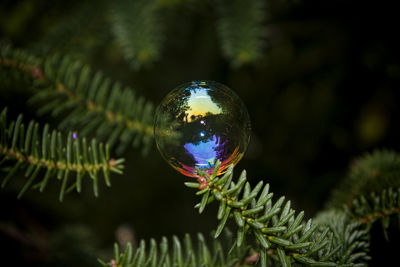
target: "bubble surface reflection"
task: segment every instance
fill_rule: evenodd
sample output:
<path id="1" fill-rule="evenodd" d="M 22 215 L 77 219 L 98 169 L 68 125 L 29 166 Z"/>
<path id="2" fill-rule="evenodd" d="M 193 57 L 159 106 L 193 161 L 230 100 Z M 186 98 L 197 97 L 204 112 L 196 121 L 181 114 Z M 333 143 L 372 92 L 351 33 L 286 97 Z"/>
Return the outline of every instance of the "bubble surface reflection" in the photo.
<path id="1" fill-rule="evenodd" d="M 179 86 L 170 92 L 163 100 L 157 109 L 155 117 L 154 133 L 157 147 L 165 160 L 174 168 L 186 176 L 196 177 L 196 167 L 211 174 L 217 160 L 221 160 L 221 166 L 218 174 L 222 174 L 231 164 L 235 164 L 241 159 L 247 148 L 250 137 L 250 120 L 246 107 L 236 93 L 223 84 L 211 81 L 193 81 Z"/>

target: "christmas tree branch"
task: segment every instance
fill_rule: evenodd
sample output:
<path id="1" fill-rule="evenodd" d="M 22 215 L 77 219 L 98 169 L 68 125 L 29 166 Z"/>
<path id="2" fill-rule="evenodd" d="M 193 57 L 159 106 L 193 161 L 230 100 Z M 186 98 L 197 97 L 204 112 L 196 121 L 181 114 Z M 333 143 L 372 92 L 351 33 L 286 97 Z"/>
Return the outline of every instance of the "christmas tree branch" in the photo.
<path id="1" fill-rule="evenodd" d="M 263 24 L 265 19 L 265 2 L 261 0 L 252 0 L 248 1 L 234 0 L 217 0 L 217 7 L 218 15 L 217 27 L 224 56 L 231 61 L 232 65 L 235 67 L 254 61 L 260 57 L 265 35 L 266 35 L 266 30 Z"/>
<path id="2" fill-rule="evenodd" d="M 188 182 L 184 184 L 189 187 L 199 189 L 197 195 L 203 195 L 201 202 L 196 205 L 200 212 L 204 211 L 206 205 L 217 199 L 220 203 L 218 213 L 219 225 L 213 236 L 219 238 L 222 231 L 226 233 L 224 242 L 220 243 L 221 239 L 214 239 L 214 246 L 211 250 L 206 244 L 202 235 L 198 236 L 199 242 L 197 250 L 193 250 L 193 246 L 189 235 L 185 235 L 184 250 L 178 238 L 174 237 L 172 241 L 173 245 L 172 252 L 169 248 L 167 239 L 163 238 L 159 246 L 160 255 L 159 257 L 157 243 L 152 239 L 148 250 L 145 242 L 141 241 L 139 247 L 134 251 L 129 243 L 124 252 L 120 253 L 117 244 L 115 248 L 114 258 L 107 263 L 99 260 L 103 266 L 116 266 L 120 267 L 135 266 L 247 266 L 251 265 L 264 266 L 291 266 L 292 264 L 304 266 L 366 266 L 366 262 L 370 259 L 368 255 L 369 247 L 369 233 L 362 223 L 341 210 L 330 210 L 319 214 L 315 220 L 319 226 L 310 220 L 303 222 L 304 213 L 300 212 L 297 216 L 290 206 L 290 201 L 285 204 L 283 196 L 273 204 L 268 185 L 259 184 L 252 190 L 246 180 L 246 172 L 242 172 L 237 183 L 232 182 L 233 172 L 233 166 L 229 167 L 226 174 L 221 177 L 216 177 L 220 162 L 217 161 L 213 174 L 210 176 L 198 169 L 198 183 Z M 233 217 L 239 227 L 235 237 L 224 227 L 228 219 Z M 220 244 L 228 244 L 232 247 L 228 250 Z M 263 209 L 258 208 L 263 205 Z"/>
<path id="3" fill-rule="evenodd" d="M 400 178 L 400 158 L 399 154 L 393 151 L 385 150 L 378 150 L 359 158 L 352 164 L 349 175 L 345 178 L 333 193 L 327 207 L 335 207 L 340 208 L 344 206 L 348 213 L 360 222 L 370 228 L 373 223 L 379 220 L 381 222 L 385 237 L 388 239 L 388 235 L 387 231 L 390 225 L 390 221 L 394 219 L 393 215 L 400 214 Z"/>
<path id="4" fill-rule="evenodd" d="M 27 72 L 40 83 L 36 85 L 40 88 L 31 100 L 32 103 L 46 103 L 37 111 L 41 114 L 51 111 L 52 115 L 58 117 L 63 114 L 67 114 L 60 123 L 61 128 L 81 128 L 81 134 L 85 136 L 94 131 L 99 139 L 107 141 L 111 147 L 118 142 L 117 152 L 122 152 L 130 142 L 135 146 L 143 143 L 143 153 L 147 153 L 152 142 L 153 128 L 152 124 L 153 116 L 153 105 L 140 97 L 136 97 L 130 88 L 122 89 L 119 83 L 113 83 L 100 72 L 92 74 L 90 68 L 72 60 L 68 57 L 52 56 L 42 61 L 18 50 L 7 49 L 3 48 L 0 63 L 3 67 L 14 68 Z"/>
<path id="5" fill-rule="evenodd" d="M 354 199 L 371 194 L 373 192 L 380 192 L 390 187 L 396 188 L 400 187 L 400 156 L 396 152 L 388 150 L 377 150 L 355 160 L 351 166 L 349 174 L 345 178 L 333 192 L 331 197 L 328 203 L 328 207 L 333 207 L 340 208 L 345 205 L 351 208 L 354 203 Z"/>
<path id="6" fill-rule="evenodd" d="M 111 11 L 111 28 L 116 40 L 120 47 L 126 60 L 135 69 L 139 68 L 141 65 L 145 65 L 153 62 L 159 58 L 160 56 L 163 33 L 161 29 L 161 23 L 157 20 L 160 16 L 157 13 L 157 1 L 151 0 L 140 0 L 136 1 L 124 0 L 113 3 Z"/>
<path id="7" fill-rule="evenodd" d="M 367 224 L 371 223 L 376 220 L 379 219 L 389 216 L 393 214 L 400 214 L 400 208 L 398 207 L 394 207 L 390 208 L 384 209 L 383 210 L 378 212 L 378 211 L 367 214 L 360 218 L 359 219 L 361 223 Z"/>
<path id="8" fill-rule="evenodd" d="M 163 237 L 159 245 L 154 239 L 150 239 L 150 246 L 148 250 L 146 247 L 146 242 L 142 240 L 137 249 L 133 250 L 132 245 L 128 243 L 123 252 L 119 252 L 119 246 L 115 243 L 114 250 L 114 257 L 109 262 L 99 261 L 104 267 L 153 266 L 168 267 L 172 266 L 181 267 L 210 266 L 239 266 L 252 265 L 256 263 L 258 259 L 257 255 L 251 252 L 249 248 L 244 246 L 240 249 L 236 249 L 228 253 L 228 248 L 224 247 L 221 242 L 215 240 L 212 247 L 208 246 L 203 235 L 200 232 L 197 236 L 197 244 L 194 243 L 190 235 L 186 234 L 182 242 L 175 236 L 172 237 L 172 250 L 169 246 L 170 242 L 167 238 Z M 226 230 L 225 240 L 224 244 L 231 244 L 231 233 Z"/>
<path id="9" fill-rule="evenodd" d="M 33 121 L 28 124 L 26 130 L 22 120 L 22 115 L 18 116 L 17 120 L 7 124 L 6 114 L 8 109 L 4 109 L 0 116 L 0 167 L 12 162 L 12 166 L 3 180 L 1 186 L 4 187 L 15 174 L 20 170 L 25 170 L 26 181 L 18 196 L 19 199 L 30 187 L 38 188 L 41 192 L 44 190 L 50 178 L 55 177 L 62 182 L 59 196 L 59 200 L 62 201 L 65 194 L 75 189 L 80 193 L 82 179 L 86 174 L 92 179 L 94 194 L 98 196 L 98 177 L 102 172 L 107 186 L 110 186 L 110 172 L 122 173 L 123 164 L 122 166 L 123 159 L 114 159 L 110 158 L 108 146 L 104 146 L 102 143 L 98 144 L 94 138 L 88 146 L 85 137 L 81 141 L 74 132 L 68 134 L 66 145 L 64 144 L 62 134 L 54 129 L 51 133 L 48 125 L 45 125 L 41 136 L 39 130 L 39 124 Z M 45 172 L 42 180 L 35 185 L 33 184 L 41 172 Z M 72 173 L 75 173 L 75 181 L 71 183 L 69 179 Z"/>
<path id="10" fill-rule="evenodd" d="M 329 229 L 330 233 L 329 240 L 331 240 L 332 244 L 336 249 L 335 253 L 330 253 L 325 255 L 339 266 L 365 266 L 370 259 L 368 255 L 369 251 L 369 243 L 370 241 L 369 232 L 360 221 L 355 219 L 343 210 L 332 209 L 321 212 L 317 215 L 314 221 L 320 225 L 317 232 L 322 233 L 325 229 Z"/>
<path id="11" fill-rule="evenodd" d="M 373 192 L 368 196 L 362 196 L 359 198 L 354 200 L 353 204 L 351 208 L 347 208 L 347 211 L 355 217 L 361 223 L 365 224 L 369 227 L 378 220 L 380 220 L 383 228 L 386 239 L 388 239 L 388 235 L 387 230 L 389 227 L 392 215 L 398 215 L 397 218 L 400 223 L 400 188 L 393 189 L 392 187 L 388 189 L 384 189 L 379 195 Z"/>
<path id="12" fill-rule="evenodd" d="M 303 223 L 304 211 L 295 216 L 295 211 L 290 208 L 290 200 L 284 206 L 284 197 L 279 198 L 276 202 L 271 201 L 274 193 L 270 193 L 268 184 L 263 187 L 263 181 L 259 182 L 253 190 L 246 180 L 246 171 L 242 172 L 236 184 L 232 181 L 233 173 L 233 166 L 229 167 L 225 175 L 221 177 L 215 177 L 220 166 L 218 161 L 211 176 L 199 170 L 198 183 L 187 182 L 186 186 L 199 189 L 196 195 L 203 195 L 201 202 L 196 205 L 200 213 L 204 211 L 206 205 L 216 200 L 220 202 L 217 217 L 220 221 L 214 236 L 216 239 L 222 231 L 228 219 L 232 216 L 238 227 L 235 243 L 237 247 L 241 246 L 246 235 L 253 236 L 258 243 L 263 267 L 272 259 L 267 258 L 267 254 L 275 254 L 282 266 L 290 266 L 291 262 L 295 262 L 318 266 L 336 266 L 335 262 L 330 261 L 332 257 L 339 250 L 332 244 L 333 240 L 328 237 L 329 229 L 321 233 L 315 233 L 318 227 L 309 220 Z"/>
<path id="13" fill-rule="evenodd" d="M 14 68 L 27 73 L 31 74 L 32 77 L 38 79 L 44 79 L 41 69 L 34 65 L 32 65 L 20 62 L 16 60 L 10 59 L 5 58 L 3 59 L 0 58 L 0 65 L 4 66 L 5 67 Z"/>

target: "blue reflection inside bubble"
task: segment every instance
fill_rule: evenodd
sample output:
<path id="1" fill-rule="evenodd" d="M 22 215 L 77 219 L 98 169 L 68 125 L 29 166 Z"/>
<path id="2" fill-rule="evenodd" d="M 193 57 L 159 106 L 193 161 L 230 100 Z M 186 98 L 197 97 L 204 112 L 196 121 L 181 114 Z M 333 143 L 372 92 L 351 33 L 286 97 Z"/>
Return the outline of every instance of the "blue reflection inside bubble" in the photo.
<path id="1" fill-rule="evenodd" d="M 192 143 L 186 143 L 184 146 L 188 154 L 192 155 L 194 159 L 196 162 L 196 166 L 200 168 L 206 168 L 214 166 L 217 156 L 217 149 L 220 148 L 220 138 L 215 135 L 213 135 L 210 139 L 203 141 L 201 141 L 196 144 Z"/>

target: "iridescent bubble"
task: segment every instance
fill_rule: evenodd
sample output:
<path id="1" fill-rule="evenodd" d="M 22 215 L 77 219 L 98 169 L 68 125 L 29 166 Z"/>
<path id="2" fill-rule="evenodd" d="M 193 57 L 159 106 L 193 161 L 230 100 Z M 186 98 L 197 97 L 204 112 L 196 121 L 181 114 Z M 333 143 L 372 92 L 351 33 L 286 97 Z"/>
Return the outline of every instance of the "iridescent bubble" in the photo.
<path id="1" fill-rule="evenodd" d="M 162 101 L 156 111 L 154 133 L 157 146 L 164 159 L 174 168 L 186 176 L 197 177 L 196 167 L 210 174 L 217 160 L 221 160 L 221 164 L 218 175 L 224 173 L 231 164 L 235 164 L 241 159 L 247 148 L 250 137 L 250 120 L 246 107 L 238 96 L 225 85 L 211 81 L 193 81 L 179 86 L 170 92 Z"/>

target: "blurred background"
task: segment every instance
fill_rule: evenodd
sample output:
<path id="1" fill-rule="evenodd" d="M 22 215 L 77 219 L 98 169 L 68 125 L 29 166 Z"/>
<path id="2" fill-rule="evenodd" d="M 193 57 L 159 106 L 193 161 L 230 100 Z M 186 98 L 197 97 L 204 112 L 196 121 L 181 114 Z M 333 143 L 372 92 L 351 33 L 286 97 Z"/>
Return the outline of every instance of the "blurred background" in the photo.
<path id="1" fill-rule="evenodd" d="M 3 1 L 0 5 L 0 41 L 41 55 L 55 52 L 68 54 L 125 85 L 133 87 L 137 93 L 157 105 L 168 92 L 182 83 L 193 80 L 214 80 L 229 86 L 240 96 L 248 108 L 252 125 L 252 135 L 248 150 L 236 169 L 236 173 L 245 168 L 252 185 L 262 179 L 269 183 L 275 195 L 286 195 L 296 209 L 306 211 L 306 216 L 312 217 L 322 208 L 332 189 L 345 176 L 352 159 L 376 148 L 400 149 L 399 108 L 398 104 L 400 73 L 397 9 L 392 2 L 329 0 L 325 1 L 297 0 L 271 0 L 263 2 L 258 14 L 262 19 L 259 23 L 259 49 L 254 57 L 230 57 L 221 44 L 224 38 L 219 25 L 224 12 L 224 5 L 218 7 L 218 1 L 158 0 L 155 12 L 148 23 L 162 26 L 153 47 L 138 56 L 140 64 L 133 64 L 119 43 L 114 22 L 118 19 L 118 8 L 112 7 L 108 1 Z M 207 210 L 201 216 L 193 207 L 199 199 L 182 184 L 189 179 L 172 169 L 161 157 L 154 144 L 149 155 L 142 157 L 137 149 L 128 149 L 122 156 L 126 158 L 126 168 L 123 176 L 113 175 L 111 188 L 100 186 L 100 197 L 94 197 L 89 183 L 85 184 L 81 194 L 69 194 L 62 204 L 58 200 L 59 185 L 55 181 L 43 194 L 31 190 L 19 201 L 16 196 L 22 184 L 22 175 L 0 191 L 0 240 L 2 263 L 30 263 L 30 266 L 98 266 L 95 258 L 110 259 L 113 242 L 137 242 L 141 239 L 168 237 L 175 234 L 182 238 L 184 233 L 209 232 L 216 227 L 216 207 Z M 32 118 L 57 126 L 57 120 L 50 117 L 35 117 L 35 107 L 25 104 L 30 95 L 26 84 L 6 81 L 0 89 L 0 108 L 8 106 L 12 114 L 25 113 L 25 119 Z M 146 22 L 147 16 L 125 7 L 127 17 L 142 16 Z"/>

